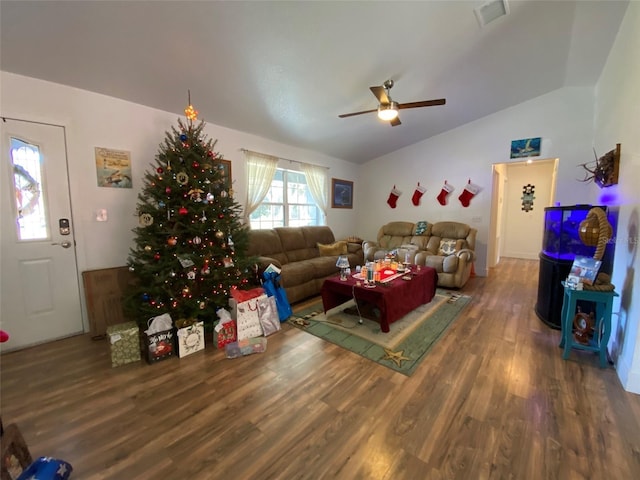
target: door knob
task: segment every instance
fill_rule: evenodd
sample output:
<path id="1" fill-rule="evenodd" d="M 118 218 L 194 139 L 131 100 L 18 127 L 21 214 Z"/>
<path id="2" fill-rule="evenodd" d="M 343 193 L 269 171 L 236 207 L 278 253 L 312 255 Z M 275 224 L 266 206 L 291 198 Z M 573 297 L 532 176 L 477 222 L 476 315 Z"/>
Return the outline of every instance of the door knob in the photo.
<path id="1" fill-rule="evenodd" d="M 72 245 L 70 241 L 64 241 L 60 243 L 52 243 L 52 245 L 59 245 L 66 249 L 71 247 L 71 245 Z"/>

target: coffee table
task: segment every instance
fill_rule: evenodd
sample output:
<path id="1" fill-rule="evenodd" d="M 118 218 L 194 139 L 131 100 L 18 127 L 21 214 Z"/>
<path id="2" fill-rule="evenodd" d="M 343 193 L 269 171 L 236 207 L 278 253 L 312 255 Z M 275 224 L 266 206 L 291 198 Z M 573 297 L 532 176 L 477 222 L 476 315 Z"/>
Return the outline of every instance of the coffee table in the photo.
<path id="1" fill-rule="evenodd" d="M 324 281 L 321 291 L 324 312 L 353 299 L 357 302 L 367 302 L 372 304 L 380 310 L 380 323 L 382 332 L 389 332 L 389 325 L 423 304 L 430 302 L 435 295 L 437 282 L 437 273 L 435 269 L 423 265 L 419 271 L 417 266 L 412 265 L 409 271 L 404 276 L 411 276 L 410 280 L 398 278 L 383 284 L 378 284 L 373 288 L 365 287 L 363 282 L 351 276 L 345 281 L 341 281 L 339 276 L 329 278 Z"/>

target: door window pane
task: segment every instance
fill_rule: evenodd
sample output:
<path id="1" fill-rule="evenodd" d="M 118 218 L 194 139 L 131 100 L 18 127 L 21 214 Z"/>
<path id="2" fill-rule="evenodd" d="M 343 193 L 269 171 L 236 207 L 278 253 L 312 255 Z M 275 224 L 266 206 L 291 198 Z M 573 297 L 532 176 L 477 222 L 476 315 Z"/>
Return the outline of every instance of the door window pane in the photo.
<path id="1" fill-rule="evenodd" d="M 18 240 L 39 240 L 48 238 L 48 226 L 45 211 L 42 187 L 42 179 L 43 175 L 40 151 L 38 145 L 33 145 L 16 138 L 11 138 L 11 150 L 10 155 L 12 163 L 15 194 L 15 208 Z"/>

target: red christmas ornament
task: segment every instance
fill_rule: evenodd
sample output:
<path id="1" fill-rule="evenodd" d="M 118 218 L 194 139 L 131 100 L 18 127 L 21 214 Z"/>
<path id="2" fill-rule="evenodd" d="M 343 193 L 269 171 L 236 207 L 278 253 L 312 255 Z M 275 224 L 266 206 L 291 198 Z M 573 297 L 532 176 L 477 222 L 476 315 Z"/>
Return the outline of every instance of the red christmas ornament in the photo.
<path id="1" fill-rule="evenodd" d="M 177 212 L 181 215 L 183 215 L 183 216 L 188 214 L 188 211 L 186 207 L 180 207 L 179 211 Z"/>
<path id="2" fill-rule="evenodd" d="M 195 160 L 192 164 L 193 168 L 195 169 L 199 168 L 199 163 L 196 161 Z"/>
<path id="3" fill-rule="evenodd" d="M 171 187 L 166 187 L 165 192 L 168 195 L 170 195 L 172 190 L 171 191 Z"/>
<path id="4" fill-rule="evenodd" d="M 160 174 L 164 173 L 163 172 L 163 168 L 162 167 L 158 167 L 157 169 L 157 173 Z"/>
<path id="5" fill-rule="evenodd" d="M 157 261 L 159 261 L 161 257 L 162 256 L 158 253 L 155 253 L 154 255 L 154 259 Z"/>
<path id="6" fill-rule="evenodd" d="M 214 155 L 213 151 L 209 150 L 207 153 L 207 156 L 211 157 L 215 156 Z"/>

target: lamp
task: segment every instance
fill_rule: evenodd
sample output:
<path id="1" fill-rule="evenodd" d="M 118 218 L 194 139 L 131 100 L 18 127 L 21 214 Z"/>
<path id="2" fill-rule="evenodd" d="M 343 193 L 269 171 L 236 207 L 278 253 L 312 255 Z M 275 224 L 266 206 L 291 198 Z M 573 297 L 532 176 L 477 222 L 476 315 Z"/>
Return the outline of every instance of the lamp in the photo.
<path id="1" fill-rule="evenodd" d="M 396 101 L 392 101 L 388 104 L 380 104 L 378 110 L 378 118 L 385 121 L 390 121 L 394 119 L 398 116 L 398 105 Z"/>
<path id="2" fill-rule="evenodd" d="M 337 260 L 336 265 L 336 266 L 340 268 L 340 280 L 342 281 L 346 281 L 347 279 L 347 270 L 350 266 L 349 263 L 347 256 L 343 255 L 340 255 Z"/>

